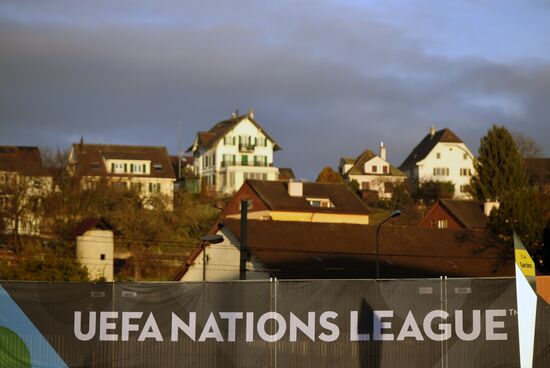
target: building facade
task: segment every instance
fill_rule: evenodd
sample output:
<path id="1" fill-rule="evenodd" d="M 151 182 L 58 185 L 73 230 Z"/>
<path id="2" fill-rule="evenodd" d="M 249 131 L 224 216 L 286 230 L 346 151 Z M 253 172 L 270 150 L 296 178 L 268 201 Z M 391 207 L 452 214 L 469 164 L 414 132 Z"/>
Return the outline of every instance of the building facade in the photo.
<path id="1" fill-rule="evenodd" d="M 379 199 L 388 199 L 392 197 L 393 189 L 396 185 L 403 183 L 407 177 L 404 173 L 389 163 L 386 159 L 386 148 L 381 141 L 380 152 L 379 156 L 370 150 L 366 150 L 356 158 L 341 158 L 339 165 L 339 172 L 347 182 L 358 181 L 360 191 L 375 191 Z"/>
<path id="2" fill-rule="evenodd" d="M 69 169 L 72 173 L 80 176 L 83 181 L 83 186 L 93 186 L 95 182 L 104 178 L 108 180 L 115 185 L 138 191 L 141 197 L 145 199 L 155 195 L 162 195 L 166 200 L 167 208 L 172 208 L 173 201 L 174 185 L 176 179 L 166 147 L 92 144 L 85 144 L 81 142 L 72 146 L 69 157 Z"/>
<path id="3" fill-rule="evenodd" d="M 202 185 L 209 189 L 229 194 L 235 192 L 247 179 L 266 180 L 277 180 L 279 172 L 274 163 L 273 152 L 281 149 L 276 141 L 268 135 L 265 131 L 255 120 L 253 110 L 247 114 L 239 116 L 235 114 L 229 119 L 218 123 L 208 131 L 198 133 L 193 144 L 188 150 L 193 153 L 194 159 L 195 172 L 201 179 Z"/>
<path id="4" fill-rule="evenodd" d="M 474 156 L 464 142 L 454 133 L 448 129 L 444 129 L 437 131 L 433 125 L 429 132 L 407 157 L 399 168 L 402 171 L 411 179 L 420 183 L 427 181 L 431 181 L 452 182 L 454 186 L 454 198 L 466 199 L 472 198 L 468 191 L 471 178 L 474 173 Z"/>

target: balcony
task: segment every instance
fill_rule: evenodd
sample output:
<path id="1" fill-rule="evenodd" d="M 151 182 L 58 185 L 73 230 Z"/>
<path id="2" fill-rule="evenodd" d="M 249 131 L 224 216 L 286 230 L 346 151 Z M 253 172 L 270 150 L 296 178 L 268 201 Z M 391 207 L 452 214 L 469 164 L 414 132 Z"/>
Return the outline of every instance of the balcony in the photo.
<path id="1" fill-rule="evenodd" d="M 274 165 L 271 163 L 262 162 L 246 161 L 222 161 L 221 163 L 221 167 L 232 167 L 239 166 L 258 167 L 271 167 Z"/>
<path id="2" fill-rule="evenodd" d="M 251 144 L 239 144 L 239 151 L 242 152 L 247 152 L 249 153 L 254 151 L 255 147 L 255 145 Z"/>

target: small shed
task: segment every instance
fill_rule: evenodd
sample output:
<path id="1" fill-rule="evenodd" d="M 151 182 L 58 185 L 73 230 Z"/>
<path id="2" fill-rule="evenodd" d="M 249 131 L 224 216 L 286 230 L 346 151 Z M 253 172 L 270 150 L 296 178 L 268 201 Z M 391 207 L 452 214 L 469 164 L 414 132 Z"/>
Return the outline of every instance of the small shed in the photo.
<path id="1" fill-rule="evenodd" d="M 76 240 L 76 257 L 78 262 L 87 268 L 88 272 L 88 277 L 92 280 L 98 280 L 113 281 L 114 251 L 114 242 L 115 228 L 103 217 L 97 218 L 89 218 L 85 219 L 76 226 L 72 233 Z"/>

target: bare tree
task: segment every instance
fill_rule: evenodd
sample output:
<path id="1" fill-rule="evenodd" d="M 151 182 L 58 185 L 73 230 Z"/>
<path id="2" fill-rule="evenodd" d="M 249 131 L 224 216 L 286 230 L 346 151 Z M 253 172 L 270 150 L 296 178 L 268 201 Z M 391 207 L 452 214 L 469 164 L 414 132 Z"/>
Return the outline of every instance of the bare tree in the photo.
<path id="1" fill-rule="evenodd" d="M 523 134 L 518 132 L 513 132 L 512 136 L 517 149 L 522 158 L 532 158 L 541 157 L 543 154 L 543 149 L 534 139 Z"/>

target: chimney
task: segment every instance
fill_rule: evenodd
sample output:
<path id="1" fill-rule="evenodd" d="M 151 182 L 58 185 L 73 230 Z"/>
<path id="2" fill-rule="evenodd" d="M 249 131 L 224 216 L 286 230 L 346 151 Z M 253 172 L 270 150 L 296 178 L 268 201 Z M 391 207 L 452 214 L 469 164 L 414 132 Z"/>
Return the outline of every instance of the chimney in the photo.
<path id="1" fill-rule="evenodd" d="M 433 137 L 435 135 L 436 129 L 434 125 L 432 125 L 430 129 L 430 136 Z"/>
<path id="2" fill-rule="evenodd" d="M 292 197 L 303 197 L 303 182 L 297 181 L 292 181 L 292 180 L 288 182 L 288 194 Z"/>
<path id="3" fill-rule="evenodd" d="M 254 111 L 251 107 L 250 109 L 249 107 L 248 112 L 247 114 L 250 119 L 254 119 Z"/>
<path id="4" fill-rule="evenodd" d="M 497 201 L 486 201 L 483 203 L 484 215 L 488 217 L 493 209 L 499 209 L 499 207 L 500 203 Z"/>
<path id="5" fill-rule="evenodd" d="M 381 142 L 380 145 L 380 158 L 385 161 L 386 161 L 386 147 L 385 147 L 383 142 Z"/>

